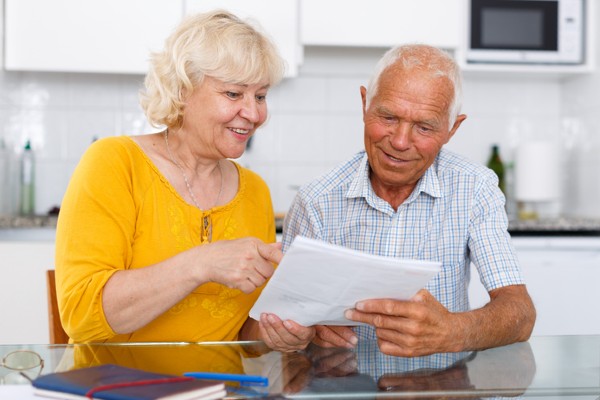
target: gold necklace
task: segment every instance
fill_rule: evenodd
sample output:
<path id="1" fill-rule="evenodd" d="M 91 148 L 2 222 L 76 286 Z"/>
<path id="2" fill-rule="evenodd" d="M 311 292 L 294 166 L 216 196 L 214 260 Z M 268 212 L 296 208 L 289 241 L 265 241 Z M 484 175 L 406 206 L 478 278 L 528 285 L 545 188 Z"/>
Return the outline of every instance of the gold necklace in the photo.
<path id="1" fill-rule="evenodd" d="M 203 211 L 198 202 L 192 190 L 191 186 L 182 166 L 176 161 L 170 149 L 168 139 L 168 130 L 165 130 L 164 135 L 166 146 L 169 156 L 171 160 L 180 170 L 189 193 L 195 206 L 202 211 Z M 214 206 L 218 205 L 222 193 L 223 187 L 223 173 L 221 165 L 220 160 L 217 162 L 219 170 L 221 179 L 219 192 L 215 202 Z"/>

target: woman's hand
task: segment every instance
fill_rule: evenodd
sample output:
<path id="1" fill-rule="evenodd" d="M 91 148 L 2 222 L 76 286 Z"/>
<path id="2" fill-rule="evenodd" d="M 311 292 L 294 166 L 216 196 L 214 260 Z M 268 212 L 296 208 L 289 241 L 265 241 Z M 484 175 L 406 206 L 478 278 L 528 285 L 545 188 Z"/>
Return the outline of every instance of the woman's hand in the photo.
<path id="1" fill-rule="evenodd" d="M 102 299 L 104 312 L 107 320 L 114 332 L 124 334 L 132 332 L 146 325 L 190 294 L 197 287 L 208 282 L 214 282 L 249 293 L 265 283 L 274 271 L 274 264 L 278 264 L 283 256 L 280 243 L 266 244 L 255 237 L 233 240 L 225 240 L 195 247 L 148 267 L 119 271 L 112 275 L 104 287 Z"/>
<path id="2" fill-rule="evenodd" d="M 197 250 L 203 252 L 200 256 L 204 279 L 201 280 L 219 283 L 234 289 L 238 289 L 245 293 L 250 293 L 265 283 L 272 275 L 274 271 L 274 265 L 279 263 L 283 255 L 281 251 L 281 243 L 266 244 L 257 238 L 245 238 L 241 239 L 217 241 L 208 245 L 199 246 Z"/>
<path id="3" fill-rule="evenodd" d="M 280 318 L 273 314 L 262 313 L 260 317 L 259 326 L 260 339 L 271 348 L 278 351 L 287 352 L 296 351 L 305 349 L 315 336 L 315 328 L 302 326 L 291 320 L 282 321 Z"/>

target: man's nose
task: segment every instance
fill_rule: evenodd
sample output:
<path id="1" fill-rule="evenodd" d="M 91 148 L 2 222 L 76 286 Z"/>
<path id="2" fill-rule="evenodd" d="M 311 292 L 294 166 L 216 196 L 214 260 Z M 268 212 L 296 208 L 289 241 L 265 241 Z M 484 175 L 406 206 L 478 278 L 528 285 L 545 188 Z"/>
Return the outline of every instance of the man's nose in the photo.
<path id="1" fill-rule="evenodd" d="M 399 123 L 395 128 L 391 135 L 390 142 L 393 148 L 400 150 L 404 150 L 410 147 L 412 128 L 411 124 L 407 123 Z"/>

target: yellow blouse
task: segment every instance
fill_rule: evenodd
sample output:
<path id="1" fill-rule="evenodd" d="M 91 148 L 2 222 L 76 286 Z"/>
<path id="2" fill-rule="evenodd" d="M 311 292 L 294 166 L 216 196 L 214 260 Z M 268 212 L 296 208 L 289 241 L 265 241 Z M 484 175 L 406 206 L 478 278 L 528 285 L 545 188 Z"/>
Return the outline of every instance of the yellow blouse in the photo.
<path id="1" fill-rule="evenodd" d="M 102 309 L 102 293 L 104 285 L 115 271 L 149 266 L 200 244 L 203 218 L 209 214 L 212 222 L 212 241 L 254 236 L 270 244 L 275 241 L 274 217 L 269 189 L 258 175 L 236 164 L 239 175 L 239 186 L 237 195 L 231 202 L 204 212 L 185 202 L 142 150 L 129 136 L 105 138 L 94 142 L 84 154 L 71 179 L 61 206 L 56 235 L 56 282 L 61 322 L 73 342 L 101 341 L 120 342 L 167 341 L 207 341 L 236 340 L 239 331 L 262 288 L 248 295 L 216 283 L 204 283 L 180 302 L 145 327 L 126 335 L 116 335 L 107 322 Z"/>

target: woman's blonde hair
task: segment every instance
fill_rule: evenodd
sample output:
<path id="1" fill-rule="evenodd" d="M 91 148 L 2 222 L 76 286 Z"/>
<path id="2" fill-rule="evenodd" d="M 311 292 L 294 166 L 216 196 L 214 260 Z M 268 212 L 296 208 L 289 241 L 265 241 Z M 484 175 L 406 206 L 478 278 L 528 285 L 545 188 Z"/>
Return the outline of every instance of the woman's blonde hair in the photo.
<path id="1" fill-rule="evenodd" d="M 141 105 L 150 123 L 156 127 L 179 127 L 183 120 L 185 95 L 190 93 L 207 76 L 226 82 L 241 84 L 253 84 L 265 82 L 272 86 L 280 82 L 284 73 L 285 65 L 275 46 L 267 36 L 246 22 L 226 11 L 218 10 L 212 12 L 194 15 L 186 18 L 166 40 L 164 50 L 151 55 L 149 71 L 145 79 L 145 90 L 141 94 Z"/>

